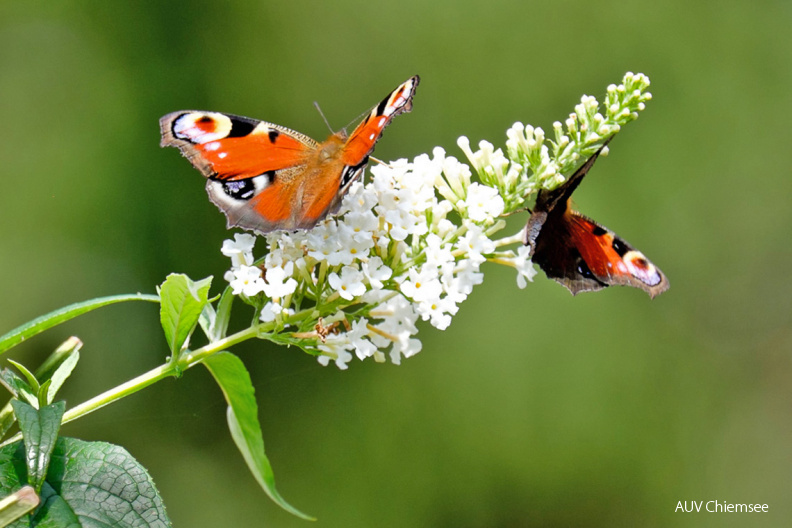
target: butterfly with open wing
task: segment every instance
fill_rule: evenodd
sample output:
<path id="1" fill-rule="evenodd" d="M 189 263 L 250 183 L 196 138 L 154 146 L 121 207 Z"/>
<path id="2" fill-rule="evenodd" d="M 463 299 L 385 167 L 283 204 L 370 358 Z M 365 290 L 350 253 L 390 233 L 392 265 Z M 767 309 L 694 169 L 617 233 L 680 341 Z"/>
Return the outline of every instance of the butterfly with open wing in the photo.
<path id="1" fill-rule="evenodd" d="M 321 220 L 338 209 L 344 196 L 353 182 L 360 178 L 377 141 L 385 128 L 395 116 L 411 110 L 413 97 L 420 78 L 415 75 L 400 85 L 376 106 L 349 136 L 344 130 L 333 134 L 322 144 L 296 131 L 271 123 L 219 112 L 193 111 L 173 112 L 161 118 L 160 123 L 162 137 L 161 146 L 175 146 L 207 179 L 206 187 L 210 198 L 226 216 L 229 228 L 236 226 L 261 234 L 277 230 L 310 229 Z"/>
<path id="2" fill-rule="evenodd" d="M 624 285 L 636 287 L 645 291 L 653 298 L 669 288 L 669 283 L 664 274 L 641 253 L 613 232 L 570 208 L 571 196 L 607 144 L 610 139 L 595 153 L 564 183 L 554 190 L 542 190 L 538 193 L 534 209 L 527 223 L 524 233 L 524 243 L 529 246 L 531 259 L 551 278 L 562 284 L 574 295 L 581 292 L 599 290 L 611 285 Z"/>

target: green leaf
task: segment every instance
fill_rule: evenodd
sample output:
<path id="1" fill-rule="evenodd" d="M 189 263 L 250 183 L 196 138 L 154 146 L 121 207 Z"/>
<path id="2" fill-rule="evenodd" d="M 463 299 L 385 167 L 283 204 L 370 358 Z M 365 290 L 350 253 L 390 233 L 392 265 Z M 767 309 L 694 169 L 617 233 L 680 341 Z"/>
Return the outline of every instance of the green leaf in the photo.
<path id="1" fill-rule="evenodd" d="M 46 398 L 46 403 L 49 404 L 53 402 L 58 391 L 66 380 L 71 374 L 80 358 L 80 354 L 78 350 L 73 350 L 60 364 L 45 383 L 51 382 L 47 389 Z"/>
<path id="2" fill-rule="evenodd" d="M 161 302 L 160 315 L 161 322 L 173 359 L 177 356 L 180 351 L 197 324 L 203 308 L 208 303 L 208 292 L 211 284 L 212 276 L 195 283 L 184 274 L 170 274 L 159 289 Z"/>
<path id="3" fill-rule="evenodd" d="M 49 389 L 52 383 L 52 379 L 45 381 L 41 386 L 38 392 L 38 408 L 40 409 L 45 407 L 51 403 L 51 402 L 47 400 L 47 394 L 49 393 Z"/>
<path id="4" fill-rule="evenodd" d="M 63 414 L 65 410 L 65 402 L 61 401 L 37 410 L 32 406 L 18 400 L 13 400 L 11 403 L 23 436 L 28 474 L 28 481 L 39 494 L 47 472 L 51 455 L 57 440 Z"/>
<path id="5" fill-rule="evenodd" d="M 217 312 L 214 308 L 211 303 L 207 303 L 203 310 L 199 321 L 203 330 L 210 342 L 218 341 L 224 338 L 228 329 L 228 322 L 231 318 L 231 306 L 234 302 L 234 296 L 231 292 L 231 288 L 227 287 L 220 296 L 220 300 L 217 304 Z"/>
<path id="6" fill-rule="evenodd" d="M 31 486 L 25 486 L 0 501 L 0 527 L 4 527 L 21 517 L 35 508 L 40 502 L 39 497 Z"/>
<path id="7" fill-rule="evenodd" d="M 57 440 L 46 479 L 41 492 L 42 505 L 31 518 L 22 518 L 11 526 L 15 528 L 72 528 L 167 528 L 171 526 L 158 492 L 147 471 L 124 448 L 101 442 L 90 442 L 62 437 Z M 24 449 L 20 441 L 0 448 L 0 496 L 8 494 L 22 486 L 26 480 L 24 461 Z"/>
<path id="8" fill-rule="evenodd" d="M 235 297 L 232 293 L 232 287 L 226 287 L 222 294 L 217 306 L 216 318 L 212 327 L 212 336 L 214 340 L 219 340 L 226 337 L 233 302 Z"/>
<path id="9" fill-rule="evenodd" d="M 17 345 L 29 338 L 48 329 L 85 313 L 110 304 L 128 301 L 142 301 L 159 302 L 159 297 L 154 295 L 138 294 L 128 294 L 98 298 L 73 304 L 59 309 L 37 318 L 7 333 L 0 337 L 0 354 Z"/>
<path id="10" fill-rule="evenodd" d="M 209 338 L 210 342 L 212 341 L 213 332 L 212 328 L 214 327 L 216 320 L 216 313 L 212 303 L 207 303 L 203 308 L 199 319 L 199 323 L 205 335 Z"/>
<path id="11" fill-rule="evenodd" d="M 59 346 L 44 362 L 35 372 L 35 377 L 39 380 L 46 380 L 43 384 L 48 385 L 45 404 L 52 403 L 59 389 L 71 373 L 79 358 L 79 351 L 83 344 L 77 337 L 70 337 Z M 21 397 L 33 405 L 33 391 L 21 379 L 6 368 L 0 375 L 0 383 L 5 384 L 16 398 Z M 0 411 L 0 440 L 4 436 L 16 420 L 10 401 Z M 25 386 L 20 390 L 20 383 Z M 35 402 L 38 404 L 38 397 Z"/>
<path id="12" fill-rule="evenodd" d="M 21 364 L 17 362 L 12 360 L 7 361 L 13 365 L 23 374 L 32 393 L 38 395 L 41 387 L 39 383 L 34 374 Z M 37 404 L 32 404 L 35 406 Z"/>
<path id="13" fill-rule="evenodd" d="M 72 336 L 59 345 L 57 349 L 36 369 L 35 374 L 38 380 L 46 380 L 52 378 L 54 374 L 61 366 L 65 362 L 75 353 L 79 352 L 83 345 L 82 341 L 79 338 Z"/>
<path id="14" fill-rule="evenodd" d="M 200 318 L 200 325 L 211 343 L 226 337 L 227 330 L 230 318 L 230 313 L 234 298 L 231 287 L 227 287 L 223 292 L 217 305 L 217 312 L 211 304 L 206 304 Z"/>
<path id="15" fill-rule="evenodd" d="M 264 451 L 264 444 L 258 417 L 258 409 L 250 376 L 241 360 L 231 352 L 220 352 L 206 359 L 204 363 L 214 377 L 223 392 L 228 405 L 227 418 L 232 436 L 253 475 L 271 499 L 288 512 L 307 520 L 316 519 L 301 512 L 286 502 L 276 489 L 273 471 Z"/>
<path id="16" fill-rule="evenodd" d="M 14 372 L 8 368 L 4 368 L 0 373 L 0 383 L 6 387 L 13 396 L 14 398 L 23 399 L 31 405 L 36 406 L 38 405 L 38 399 L 37 392 L 34 392 L 27 382 Z"/>

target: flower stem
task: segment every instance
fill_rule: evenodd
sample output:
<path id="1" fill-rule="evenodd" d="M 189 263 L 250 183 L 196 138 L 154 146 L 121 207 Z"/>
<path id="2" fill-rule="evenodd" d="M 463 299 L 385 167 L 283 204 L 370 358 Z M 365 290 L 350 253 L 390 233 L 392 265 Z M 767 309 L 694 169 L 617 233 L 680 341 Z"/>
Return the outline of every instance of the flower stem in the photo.
<path id="1" fill-rule="evenodd" d="M 174 364 L 166 363 L 97 396 L 67 411 L 63 417 L 63 423 L 67 423 L 132 394 L 166 377 L 176 377 L 183 371 L 201 362 L 211 355 L 227 349 L 234 345 L 259 335 L 259 325 L 255 325 L 220 340 L 208 344 L 194 351 L 188 351 L 182 354 L 180 358 Z"/>
<path id="2" fill-rule="evenodd" d="M 169 364 L 165 364 L 155 368 L 141 375 L 72 408 L 64 414 L 62 423 L 67 423 L 136 392 L 166 377 L 172 376 L 176 376 L 176 370 L 174 366 Z"/>

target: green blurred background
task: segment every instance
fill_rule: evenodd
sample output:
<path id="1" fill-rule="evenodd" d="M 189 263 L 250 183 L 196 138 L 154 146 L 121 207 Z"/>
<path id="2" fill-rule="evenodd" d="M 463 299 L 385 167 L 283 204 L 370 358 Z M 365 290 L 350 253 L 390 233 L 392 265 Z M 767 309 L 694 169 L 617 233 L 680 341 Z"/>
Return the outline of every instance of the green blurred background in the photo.
<path id="1" fill-rule="evenodd" d="M 237 349 L 254 376 L 267 448 L 282 495 L 325 527 L 788 526 L 792 510 L 792 364 L 790 121 L 792 117 L 792 2 L 428 1 L 235 2 L 82 2 L 26 0 L 0 3 L 0 171 L 0 333 L 69 302 L 118 293 L 149 292 L 173 270 L 198 278 L 214 274 L 218 292 L 228 261 L 218 250 L 227 233 L 224 218 L 206 198 L 202 179 L 174 149 L 159 149 L 158 117 L 171 111 L 192 108 L 224 111 L 269 120 L 322 139 L 328 132 L 311 103 L 318 100 L 332 125 L 341 128 L 413 73 L 422 75 L 413 113 L 396 120 L 376 149 L 379 158 L 411 157 L 440 145 L 460 157 L 455 141 L 460 135 L 504 145 L 506 129 L 517 120 L 546 128 L 565 118 L 584 93 L 600 97 L 629 70 L 651 77 L 654 99 L 637 122 L 626 126 L 576 195 L 577 206 L 643 250 L 670 277 L 671 290 L 652 302 L 637 289 L 616 288 L 575 298 L 541 274 L 524 290 L 517 289 L 513 270 L 493 265 L 446 332 L 422 325 L 423 352 L 399 366 L 354 362 L 346 372 L 322 367 L 302 352 L 257 342 Z M 63 434 L 121 444 L 150 469 L 176 526 L 312 526 L 280 510 L 260 491 L 226 432 L 223 398 L 205 370 L 197 368 L 65 427 Z M 33 368 L 68 334 L 84 339 L 83 360 L 63 394 L 71 406 L 159 364 L 167 354 L 155 306 L 143 303 L 109 307 L 41 335 L 10 354 Z M 679 500 L 769 504 L 767 514 L 673 513 Z M 510 219 L 516 232 L 525 216 Z"/>

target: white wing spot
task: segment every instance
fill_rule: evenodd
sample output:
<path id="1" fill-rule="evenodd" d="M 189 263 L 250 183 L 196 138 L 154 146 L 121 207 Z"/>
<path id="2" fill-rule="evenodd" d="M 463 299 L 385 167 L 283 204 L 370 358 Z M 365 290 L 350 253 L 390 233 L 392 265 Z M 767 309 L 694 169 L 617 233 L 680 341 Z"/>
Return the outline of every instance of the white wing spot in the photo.
<path id="1" fill-rule="evenodd" d="M 227 157 L 227 153 L 226 152 L 222 152 L 218 154 L 218 157 L 221 159 L 225 159 L 223 158 Z"/>
<path id="2" fill-rule="evenodd" d="M 220 143 L 216 141 L 215 141 L 205 144 L 204 149 L 207 151 L 214 151 L 220 148 Z"/>
<path id="3" fill-rule="evenodd" d="M 370 140 L 374 140 L 375 136 L 374 132 L 373 134 L 372 132 L 369 137 Z"/>

